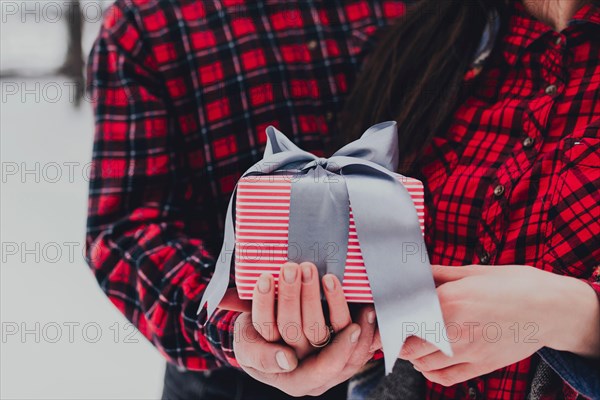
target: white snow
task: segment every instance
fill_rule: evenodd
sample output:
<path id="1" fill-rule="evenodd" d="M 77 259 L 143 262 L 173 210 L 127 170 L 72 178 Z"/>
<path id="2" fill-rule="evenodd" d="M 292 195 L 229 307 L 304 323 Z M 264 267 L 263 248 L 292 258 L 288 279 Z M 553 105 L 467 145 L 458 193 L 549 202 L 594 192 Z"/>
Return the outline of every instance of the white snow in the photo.
<path id="1" fill-rule="evenodd" d="M 0 399 L 152 399 L 160 397 L 164 367 L 164 359 L 141 335 L 132 329 L 99 289 L 82 256 L 87 202 L 87 166 L 92 152 L 93 118 L 90 105 L 85 101 L 79 110 L 72 106 L 70 83 L 58 78 L 30 79 L 12 79 L 0 80 L 0 143 L 1 165 L 0 216 L 1 222 L 0 316 L 2 327 L 0 367 Z M 0 69 L 15 69 L 32 73 L 48 72 L 60 65 L 66 44 L 64 24 L 57 23 L 5 20 L 6 1 L 2 1 L 2 22 L 0 34 Z M 97 22 L 86 26 L 86 55 L 99 26 Z"/>

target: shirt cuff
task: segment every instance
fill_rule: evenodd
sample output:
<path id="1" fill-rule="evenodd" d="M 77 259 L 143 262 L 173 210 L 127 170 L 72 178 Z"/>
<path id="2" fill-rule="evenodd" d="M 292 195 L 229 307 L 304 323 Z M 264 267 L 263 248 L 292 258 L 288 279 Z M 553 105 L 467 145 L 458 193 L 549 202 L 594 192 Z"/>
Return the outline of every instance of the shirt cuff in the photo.
<path id="1" fill-rule="evenodd" d="M 597 270 L 597 277 L 595 272 L 594 276 L 589 280 L 584 280 L 584 282 L 588 283 L 595 291 L 598 296 L 600 302 L 600 267 L 598 267 Z"/>
<path id="2" fill-rule="evenodd" d="M 233 347 L 235 339 L 235 328 L 236 320 L 242 312 L 221 309 L 217 308 L 213 314 L 206 323 L 202 323 L 206 314 L 205 308 L 200 315 L 200 330 L 198 331 L 197 338 L 200 342 L 201 347 L 207 348 L 219 361 L 220 366 L 232 367 L 242 369 L 236 359 Z"/>
<path id="3" fill-rule="evenodd" d="M 241 312 L 232 312 L 233 314 L 231 321 L 232 328 L 228 332 L 228 339 L 231 344 L 231 351 L 225 353 L 226 359 L 231 366 L 241 370 L 241 367 L 236 358 L 233 345 L 235 341 L 235 326 L 237 318 L 241 315 Z"/>
<path id="4" fill-rule="evenodd" d="M 545 362 L 570 386 L 579 393 L 584 396 L 591 399 L 600 397 L 600 360 L 595 360 L 587 358 L 568 352 L 555 350 L 545 347 L 537 352 Z"/>

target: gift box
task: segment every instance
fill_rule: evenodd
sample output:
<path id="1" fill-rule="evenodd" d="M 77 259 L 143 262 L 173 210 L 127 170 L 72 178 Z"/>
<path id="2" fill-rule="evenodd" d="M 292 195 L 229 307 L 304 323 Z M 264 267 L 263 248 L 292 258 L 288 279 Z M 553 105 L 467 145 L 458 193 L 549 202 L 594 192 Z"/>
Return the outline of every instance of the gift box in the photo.
<path id="1" fill-rule="evenodd" d="M 263 273 L 273 274 L 276 288 L 281 267 L 288 259 L 288 242 L 291 188 L 295 177 L 291 175 L 266 175 L 241 178 L 238 184 L 235 205 L 235 278 L 239 299 L 251 300 L 258 277 Z M 351 209 L 350 205 L 348 247 L 342 285 L 347 302 L 372 303 L 373 299 Z M 409 193 L 417 213 L 422 233 L 424 233 L 424 196 L 422 183 L 416 179 L 395 174 L 397 179 Z"/>
<path id="2" fill-rule="evenodd" d="M 331 272 L 342 282 L 345 296 L 349 302 L 374 303 L 385 359 L 386 375 L 391 372 L 403 344 L 408 337 L 413 335 L 427 340 L 427 332 L 438 331 L 441 339 L 435 343 L 448 357 L 452 355 L 424 241 L 423 186 L 418 180 L 395 174 L 400 159 L 396 121 L 387 121 L 372 126 L 358 139 L 344 146 L 328 158 L 322 158 L 301 149 L 272 125 L 266 129 L 267 145 L 262 159 L 243 173 L 230 200 L 226 215 L 223 244 L 212 276 L 200 302 L 198 313 L 207 305 L 207 315 L 212 315 L 226 294 L 233 267 L 239 298 L 250 300 L 258 277 L 265 272 L 271 273 L 277 282 L 281 266 L 288 260 L 296 262 L 314 261 L 320 277 Z"/>

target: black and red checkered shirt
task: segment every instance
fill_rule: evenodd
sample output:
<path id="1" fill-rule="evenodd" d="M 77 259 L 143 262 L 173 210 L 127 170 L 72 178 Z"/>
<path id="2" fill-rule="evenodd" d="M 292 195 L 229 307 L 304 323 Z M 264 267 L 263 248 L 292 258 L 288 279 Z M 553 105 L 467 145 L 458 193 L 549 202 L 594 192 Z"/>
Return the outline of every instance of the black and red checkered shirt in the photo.
<path id="1" fill-rule="evenodd" d="M 330 139 L 340 109 L 365 56 L 376 42 L 376 31 L 398 19 L 406 9 L 404 1 L 277 1 L 119 0 L 109 11 L 90 57 L 89 80 L 94 101 L 96 131 L 90 187 L 87 243 L 89 263 L 107 296 L 171 362 L 195 371 L 237 364 L 232 349 L 232 328 L 237 312 L 217 311 L 204 328 L 205 312 L 195 315 L 202 293 L 211 276 L 220 245 L 226 204 L 239 175 L 263 156 L 266 126 L 275 125 L 304 149 L 320 155 Z M 588 280 L 600 294 L 600 286 L 591 282 L 600 262 L 600 8 L 590 5 L 583 6 L 567 29 L 560 34 L 530 17 L 519 3 L 514 5 L 507 31 L 503 31 L 484 69 L 477 75 L 468 70 L 465 85 L 473 85 L 471 96 L 458 107 L 449 131 L 438 134 L 421 161 L 421 173 L 428 192 L 427 240 L 432 263 L 445 265 L 486 264 L 522 264 Z M 426 398 L 465 398 L 474 387 L 486 399 L 523 399 L 529 386 L 533 357 L 468 382 L 447 388 L 428 382 Z"/>

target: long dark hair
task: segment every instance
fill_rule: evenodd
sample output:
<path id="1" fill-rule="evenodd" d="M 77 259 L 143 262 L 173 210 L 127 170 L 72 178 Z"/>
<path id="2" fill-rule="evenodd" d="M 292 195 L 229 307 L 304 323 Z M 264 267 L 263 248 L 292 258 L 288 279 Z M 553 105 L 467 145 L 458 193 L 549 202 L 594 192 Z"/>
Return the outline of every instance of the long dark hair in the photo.
<path id="1" fill-rule="evenodd" d="M 337 145 L 357 138 L 370 125 L 387 120 L 397 120 L 400 138 L 401 172 L 408 172 L 434 134 L 445 128 L 456 106 L 464 75 L 471 63 L 481 39 L 486 23 L 495 10 L 502 21 L 506 11 L 506 1 L 500 0 L 420 0 L 408 8 L 406 14 L 382 32 L 375 47 L 369 54 L 359 73 L 338 120 L 338 132 Z"/>

